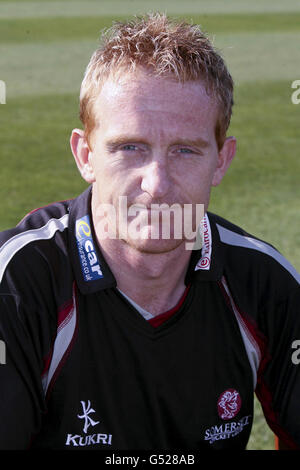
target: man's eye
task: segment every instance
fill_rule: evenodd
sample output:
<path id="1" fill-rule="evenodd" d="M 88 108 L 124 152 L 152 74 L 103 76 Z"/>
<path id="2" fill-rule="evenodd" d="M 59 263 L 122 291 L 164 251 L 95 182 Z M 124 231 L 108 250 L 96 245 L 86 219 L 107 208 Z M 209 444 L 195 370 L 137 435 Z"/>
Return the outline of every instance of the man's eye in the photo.
<path id="1" fill-rule="evenodd" d="M 132 144 L 126 144 L 128 145 L 123 145 L 121 149 L 122 150 L 128 151 L 132 151 L 137 150 L 137 146 Z"/>
<path id="2" fill-rule="evenodd" d="M 180 148 L 178 151 L 181 153 L 193 153 L 195 152 L 191 149 L 185 148 Z"/>

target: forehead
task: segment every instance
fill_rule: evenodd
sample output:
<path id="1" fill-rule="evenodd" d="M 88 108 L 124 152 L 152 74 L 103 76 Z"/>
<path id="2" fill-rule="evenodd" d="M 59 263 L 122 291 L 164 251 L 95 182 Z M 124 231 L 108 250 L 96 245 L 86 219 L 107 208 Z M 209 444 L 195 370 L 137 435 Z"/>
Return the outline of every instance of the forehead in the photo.
<path id="1" fill-rule="evenodd" d="M 142 72 L 135 72 L 108 78 L 104 83 L 94 105 L 94 111 L 96 127 L 111 126 L 130 126 L 145 127 L 149 126 L 153 129 L 158 126 L 162 128 L 172 127 L 172 129 L 181 131 L 204 127 L 214 130 L 217 117 L 218 108 L 214 98 L 207 93 L 204 83 L 199 80 L 182 83 L 170 78 L 158 77 Z"/>

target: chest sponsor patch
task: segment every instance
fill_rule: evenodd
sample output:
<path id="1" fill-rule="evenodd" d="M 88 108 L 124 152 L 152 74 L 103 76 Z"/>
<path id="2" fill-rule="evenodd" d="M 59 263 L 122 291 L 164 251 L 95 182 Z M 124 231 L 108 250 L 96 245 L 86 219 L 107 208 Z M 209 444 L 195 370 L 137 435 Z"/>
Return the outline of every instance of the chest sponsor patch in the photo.
<path id="1" fill-rule="evenodd" d="M 100 263 L 97 256 L 92 236 L 90 219 L 88 215 L 76 220 L 76 238 L 79 257 L 82 271 L 83 277 L 85 281 L 91 281 L 103 278 L 102 269 L 101 271 Z"/>

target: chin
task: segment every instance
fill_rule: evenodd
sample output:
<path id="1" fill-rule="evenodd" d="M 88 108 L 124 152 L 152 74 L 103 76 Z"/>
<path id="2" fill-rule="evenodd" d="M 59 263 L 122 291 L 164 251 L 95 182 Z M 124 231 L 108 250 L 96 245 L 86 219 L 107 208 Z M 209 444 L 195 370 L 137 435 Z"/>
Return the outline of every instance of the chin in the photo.
<path id="1" fill-rule="evenodd" d="M 142 239 L 144 238 L 135 239 L 127 238 L 124 242 L 132 248 L 142 253 L 155 254 L 161 254 L 170 252 L 176 249 L 185 242 L 185 240 L 179 239 L 171 239 L 167 240 L 163 239 L 155 239 L 157 240 L 149 239 Z"/>

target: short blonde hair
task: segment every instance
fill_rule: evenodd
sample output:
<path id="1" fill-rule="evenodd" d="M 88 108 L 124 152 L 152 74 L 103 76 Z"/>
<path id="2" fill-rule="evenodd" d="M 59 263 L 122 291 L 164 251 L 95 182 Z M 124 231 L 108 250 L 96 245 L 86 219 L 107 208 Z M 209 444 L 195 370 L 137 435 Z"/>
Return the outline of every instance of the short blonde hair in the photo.
<path id="1" fill-rule="evenodd" d="M 222 148 L 230 122 L 233 103 L 233 80 L 222 57 L 216 50 L 207 36 L 198 25 L 193 25 L 183 21 L 179 22 L 168 18 L 165 14 L 157 13 L 150 13 L 141 17 L 136 17 L 132 20 L 127 22 L 115 22 L 111 28 L 103 32 L 101 46 L 94 52 L 86 69 L 80 92 L 80 118 L 84 126 L 85 136 L 88 141 L 95 124 L 93 105 L 101 89 L 102 84 L 110 74 L 124 68 L 129 71 L 133 71 L 138 67 L 144 67 L 156 76 L 172 77 L 181 82 L 202 80 L 205 84 L 207 92 L 212 94 L 219 106 L 219 115 L 216 125 L 215 134 L 219 150 Z"/>

